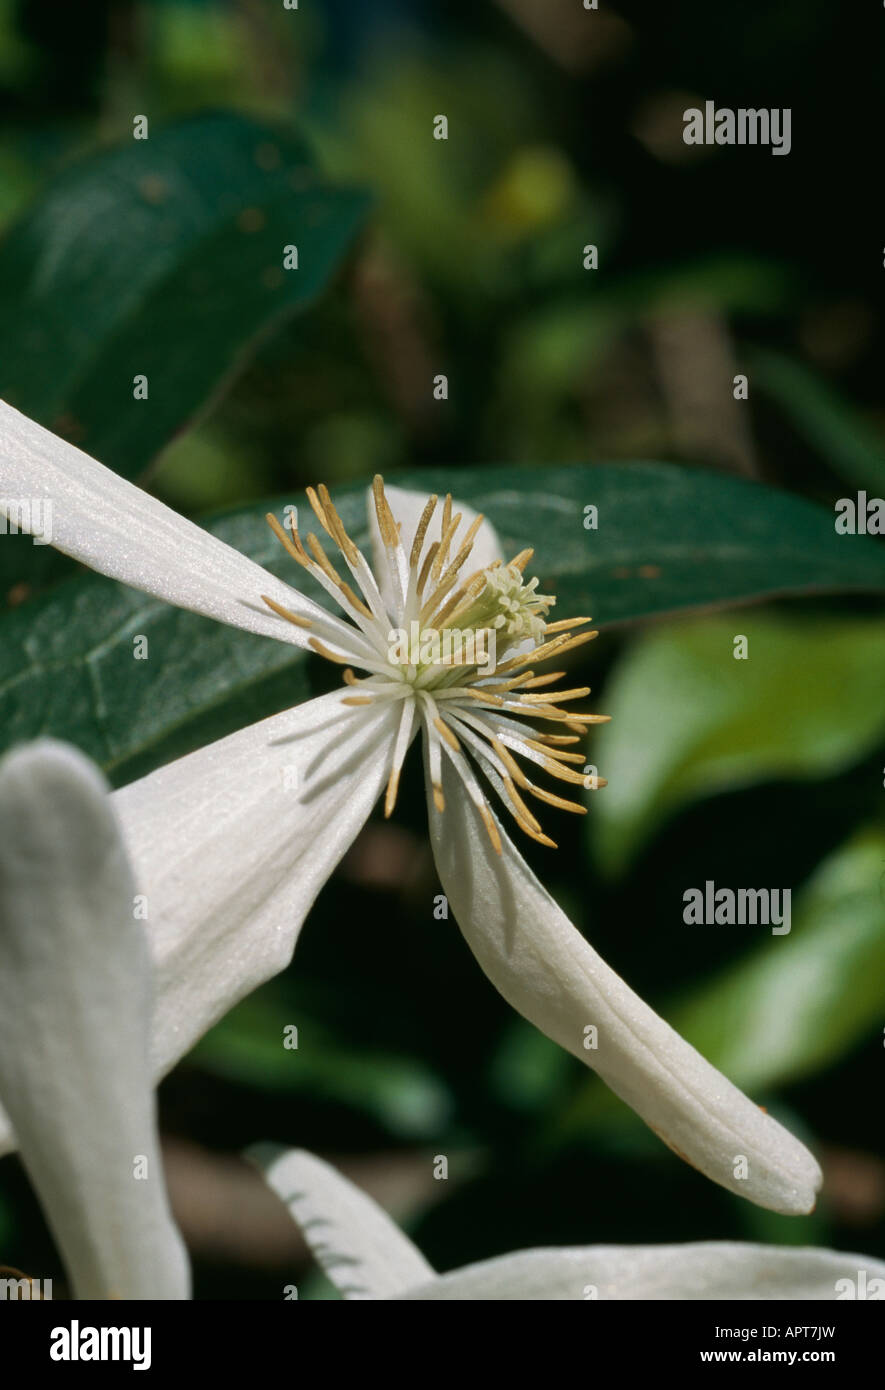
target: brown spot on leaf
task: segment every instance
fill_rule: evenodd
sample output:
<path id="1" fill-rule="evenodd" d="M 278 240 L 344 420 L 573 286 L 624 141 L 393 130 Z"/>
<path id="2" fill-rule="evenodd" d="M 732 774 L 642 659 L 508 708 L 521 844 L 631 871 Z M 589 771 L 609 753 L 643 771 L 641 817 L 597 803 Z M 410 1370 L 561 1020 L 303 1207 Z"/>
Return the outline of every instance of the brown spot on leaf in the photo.
<path id="1" fill-rule="evenodd" d="M 52 426 L 53 432 L 73 441 L 82 438 L 85 433 L 85 427 L 71 413 L 63 413 L 56 418 Z"/>
<path id="2" fill-rule="evenodd" d="M 242 210 L 237 218 L 237 224 L 240 230 L 246 233 L 254 233 L 261 230 L 265 226 L 266 220 L 265 213 L 258 207 L 247 207 Z"/>
<path id="3" fill-rule="evenodd" d="M 13 585 L 7 594 L 7 603 L 9 607 L 15 607 L 26 601 L 31 592 L 31 587 L 26 581 L 21 581 Z"/>
<path id="4" fill-rule="evenodd" d="M 153 205 L 159 205 L 166 201 L 169 196 L 169 186 L 163 178 L 157 175 L 146 175 L 138 181 L 138 189 L 145 201 Z"/>

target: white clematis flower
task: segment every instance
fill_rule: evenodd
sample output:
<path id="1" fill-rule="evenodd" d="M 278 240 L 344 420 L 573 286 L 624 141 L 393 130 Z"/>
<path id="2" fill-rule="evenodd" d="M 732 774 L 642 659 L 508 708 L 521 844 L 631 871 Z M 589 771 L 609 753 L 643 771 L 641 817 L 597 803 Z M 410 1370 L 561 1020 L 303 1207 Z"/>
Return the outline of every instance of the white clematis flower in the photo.
<path id="1" fill-rule="evenodd" d="M 289 554 L 324 587 L 345 615 L 337 617 L 66 442 L 0 402 L 0 496 L 51 501 L 54 545 L 92 568 L 181 607 L 315 651 L 342 666 L 348 689 L 307 702 L 180 759 L 114 794 L 136 872 L 150 903 L 152 948 L 158 980 L 153 1056 L 161 1075 L 234 1003 L 289 962 L 302 923 L 314 899 L 384 791 L 389 814 L 409 743 L 422 730 L 431 838 L 442 885 L 462 931 L 487 975 L 514 1008 L 603 1077 L 677 1153 L 713 1180 L 758 1204 L 787 1213 L 811 1210 L 822 1175 L 805 1146 L 743 1095 L 638 998 L 585 941 L 531 872 L 489 801 L 491 789 L 521 832 L 551 845 L 525 798 L 583 811 L 535 781 L 539 768 L 560 782 L 584 783 L 572 745 L 598 717 L 562 706 L 587 690 L 555 691 L 536 667 L 590 639 L 581 619 L 545 623 L 549 602 L 521 577 L 530 551 L 504 565 L 494 528 L 467 508 L 375 483 L 369 507 L 373 565 L 349 538 L 325 488 L 308 492 L 320 525 L 338 552 L 336 569 L 313 535 L 305 542 L 268 518 Z M 391 634 L 410 631 L 414 621 L 423 629 L 497 635 L 497 670 L 484 675 L 486 644 L 473 664 L 454 665 L 438 652 L 411 662 L 392 654 Z M 294 794 L 285 774 L 295 761 L 301 789 Z M 599 1030 L 596 1050 L 584 1046 L 589 1025 Z"/>
<path id="2" fill-rule="evenodd" d="M 23 1160 L 58 1245 L 76 1298 L 181 1299 L 189 1297 L 189 1268 L 182 1241 L 170 1214 L 159 1152 L 149 1051 L 151 966 L 146 935 L 133 915 L 134 882 L 106 787 L 96 769 L 74 748 L 46 741 L 12 752 L 0 764 L 0 1094 L 18 1134 Z"/>
<path id="3" fill-rule="evenodd" d="M 782 1247 L 736 1242 L 711 1242 L 641 1246 L 592 1246 L 525 1250 L 475 1263 L 440 1276 L 377 1203 L 323 1160 L 305 1151 L 258 1146 L 247 1155 L 262 1169 L 268 1183 L 286 1205 L 325 1274 L 345 1299 L 462 1300 L 831 1300 L 851 1298 L 885 1299 L 885 1264 L 869 1256 L 805 1247 Z"/>

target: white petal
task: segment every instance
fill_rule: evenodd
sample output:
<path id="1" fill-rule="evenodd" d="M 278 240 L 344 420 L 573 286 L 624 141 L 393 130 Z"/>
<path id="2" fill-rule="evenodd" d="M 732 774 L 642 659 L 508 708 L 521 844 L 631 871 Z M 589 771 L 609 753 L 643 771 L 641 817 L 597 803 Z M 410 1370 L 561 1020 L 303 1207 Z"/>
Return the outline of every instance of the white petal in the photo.
<path id="1" fill-rule="evenodd" d="M 401 525 L 400 540 L 408 559 L 417 527 L 430 494 L 401 488 L 394 485 L 385 484 L 384 491 L 395 520 Z M 504 558 L 501 544 L 494 527 L 489 521 L 484 521 L 479 528 L 463 573 L 465 577 Z M 387 569 L 371 488 L 366 495 L 374 571 L 382 577 Z M 477 515 L 476 510 L 453 499 L 452 514 L 462 513 L 462 519 L 451 546 L 450 555 L 455 556 L 461 541 Z M 439 540 L 442 503 L 441 498 L 423 543 L 419 566 L 433 541 Z M 392 595 L 382 590 L 382 596 L 388 607 L 392 607 Z"/>
<path id="2" fill-rule="evenodd" d="M 77 751 L 48 741 L 12 753 L 0 766 L 0 1091 L 16 1129 L 24 1161 L 63 1256 L 77 1298 L 171 1299 L 189 1297 L 187 1257 L 169 1211 L 157 1140 L 154 1099 L 148 1061 L 151 970 L 145 935 L 133 917 L 134 882 L 101 776 Z"/>
<path id="3" fill-rule="evenodd" d="M 503 855 L 494 854 L 480 816 L 447 767 L 444 783 L 446 811 L 440 816 L 428 794 L 431 840 L 442 885 L 461 929 L 483 969 L 507 1001 L 538 1028 L 600 1074 L 610 1087 L 680 1156 L 722 1186 L 762 1206 L 790 1214 L 811 1211 L 822 1177 L 816 1161 L 802 1144 L 737 1089 L 658 1016 L 604 963 L 545 891 L 502 829 Z M 586 1026 L 598 1029 L 598 1049 L 585 1049 Z M 747 1178 L 735 1177 L 742 1169 L 741 1159 L 746 1159 Z"/>
<path id="4" fill-rule="evenodd" d="M 153 1056 L 163 1073 L 241 998 L 289 964 L 301 926 L 316 897 L 366 821 L 384 785 L 400 708 L 341 705 L 343 691 L 334 691 L 235 733 L 114 793 L 114 801 L 149 912 L 151 945 L 159 976 Z"/>
<path id="5" fill-rule="evenodd" d="M 143 902 L 156 978 L 152 1046 L 154 1074 L 162 1077 L 235 1002 L 288 965 L 304 920 L 315 898 L 367 818 L 384 785 L 399 714 L 399 705 L 341 706 L 341 692 L 336 691 L 240 731 L 171 764 L 112 794 Z M 10 1146 L 10 1137 L 0 1117 L 0 1153 Z"/>
<path id="6" fill-rule="evenodd" d="M 752 1244 L 712 1242 L 653 1246 L 612 1246 L 529 1250 L 466 1266 L 411 1291 L 404 1297 L 426 1300 L 714 1300 L 833 1300 L 859 1297 L 885 1299 L 885 1264 L 867 1256 L 809 1247 L 780 1247 Z"/>
<path id="7" fill-rule="evenodd" d="M 365 822 L 384 785 L 399 714 L 399 706 L 351 707 L 342 705 L 339 690 L 247 728 L 186 757 L 117 792 L 114 798 L 139 884 L 147 896 L 152 946 L 158 977 L 153 1056 L 163 1073 L 232 1005 L 289 963 L 304 919 L 319 892 Z"/>
<path id="8" fill-rule="evenodd" d="M 21 516 L 11 508 L 25 504 L 29 516 L 21 519 L 21 529 L 45 536 L 57 548 L 97 571 L 170 603 L 240 628 L 306 647 L 311 631 L 291 624 L 270 611 L 260 597 L 265 594 L 297 614 L 326 628 L 329 620 L 324 610 L 239 552 L 4 403 L 0 401 L 0 514 Z"/>
<path id="9" fill-rule="evenodd" d="M 247 1155 L 262 1167 L 267 1181 L 288 1208 L 325 1273 L 346 1299 L 380 1299 L 394 1297 L 435 1277 L 433 1269 L 419 1251 L 375 1201 L 328 1164 L 304 1150 L 267 1150 L 257 1147 Z"/>

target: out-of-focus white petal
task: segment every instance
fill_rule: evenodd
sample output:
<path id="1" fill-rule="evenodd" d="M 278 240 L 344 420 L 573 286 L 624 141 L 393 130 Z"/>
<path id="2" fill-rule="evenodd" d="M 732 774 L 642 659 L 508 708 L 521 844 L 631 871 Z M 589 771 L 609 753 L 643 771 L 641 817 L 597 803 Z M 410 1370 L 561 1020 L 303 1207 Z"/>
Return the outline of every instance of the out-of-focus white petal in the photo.
<path id="1" fill-rule="evenodd" d="M 101 776 L 75 749 L 46 741 L 11 753 L 0 766 L 0 1093 L 15 1126 L 24 1161 L 63 1256 L 77 1298 L 178 1299 L 189 1297 L 187 1257 L 169 1211 L 157 1139 L 153 1087 L 148 1058 L 151 970 L 145 934 L 133 916 L 135 884 Z"/>
<path id="2" fill-rule="evenodd" d="M 885 1299 L 885 1264 L 871 1257 L 808 1247 L 780 1247 L 752 1244 L 713 1242 L 651 1246 L 612 1246 L 528 1250 L 473 1264 L 439 1277 L 399 1297 L 424 1300 L 714 1300 L 833 1300 L 860 1297 Z"/>
<path id="3" fill-rule="evenodd" d="M 400 540 L 408 559 L 418 524 L 430 494 L 385 484 L 384 491 L 395 520 L 400 524 Z M 462 572 L 465 577 L 504 559 L 500 541 L 492 524 L 486 519 L 481 525 L 474 540 L 471 553 Z M 372 492 L 367 489 L 366 500 L 371 539 L 373 570 L 383 580 L 387 567 Z M 460 512 L 463 517 L 451 545 L 450 554 L 454 557 L 462 540 L 478 513 L 468 505 L 453 499 L 453 516 Z M 432 542 L 439 539 L 442 504 L 441 498 L 423 544 L 419 564 L 419 568 Z M 393 607 L 389 586 L 382 583 L 382 596 L 389 608 Z"/>
<path id="4" fill-rule="evenodd" d="M 868 1256 L 810 1247 L 782 1247 L 736 1242 L 712 1242 L 665 1245 L 568 1247 L 519 1251 L 437 1275 L 375 1201 L 326 1163 L 304 1151 L 258 1145 L 247 1155 L 263 1169 L 267 1180 L 288 1207 L 325 1272 L 345 1297 L 423 1300 L 829 1300 L 855 1298 L 885 1301 L 885 1263 Z"/>
<path id="5" fill-rule="evenodd" d="M 499 823 L 503 852 L 500 857 L 492 850 L 483 821 L 448 767 L 444 779 L 446 810 L 440 815 L 428 793 L 428 811 L 433 849 L 442 885 L 463 934 L 491 982 L 520 1014 L 598 1073 L 676 1153 L 714 1181 L 760 1205 L 786 1214 L 811 1211 L 822 1177 L 815 1159 L 795 1137 L 748 1099 L 644 1003 L 588 944 L 538 881 Z M 584 1030 L 592 1026 L 597 1030 L 597 1048 L 584 1046 L 594 1036 Z"/>
<path id="6" fill-rule="evenodd" d="M 329 620 L 324 610 L 257 564 L 8 405 L 0 401 L 0 510 L 33 534 L 40 531 L 52 545 L 95 570 L 170 603 L 235 626 L 304 647 L 312 632 L 283 620 L 262 603 L 263 593 L 299 616 L 316 621 L 325 635 Z"/>
<path id="7" fill-rule="evenodd" d="M 138 912 L 145 918 L 156 978 L 151 1050 L 155 1076 L 162 1076 L 236 1002 L 288 964 L 309 907 L 367 818 L 384 785 L 400 710 L 396 705 L 349 707 L 341 704 L 341 692 L 336 691 L 247 728 L 168 765 L 113 794 L 112 801 L 122 827 L 141 895 Z M 0 1154 L 14 1143 L 0 1114 Z"/>
<path id="8" fill-rule="evenodd" d="M 434 1278 L 434 1271 L 420 1252 L 375 1201 L 328 1164 L 306 1151 L 257 1147 L 247 1154 L 263 1169 L 266 1180 L 288 1208 L 324 1272 L 346 1299 L 382 1299 L 397 1296 Z"/>

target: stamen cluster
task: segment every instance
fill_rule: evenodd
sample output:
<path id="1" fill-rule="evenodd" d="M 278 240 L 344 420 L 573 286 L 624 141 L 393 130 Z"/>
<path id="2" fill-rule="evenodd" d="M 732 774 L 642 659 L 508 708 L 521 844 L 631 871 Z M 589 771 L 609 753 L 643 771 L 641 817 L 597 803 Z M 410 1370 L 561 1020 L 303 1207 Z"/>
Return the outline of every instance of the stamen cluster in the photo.
<path id="1" fill-rule="evenodd" d="M 428 540 L 440 499 L 429 497 L 407 556 L 380 477 L 374 478 L 373 498 L 382 547 L 376 574 L 346 530 L 325 486 L 307 490 L 312 509 L 360 591 L 343 578 L 312 532 L 302 541 L 296 526 L 289 534 L 272 514 L 266 518 L 287 551 L 336 601 L 349 622 L 330 614 L 327 621 L 302 618 L 265 595 L 264 602 L 283 619 L 314 631 L 307 642 L 319 655 L 344 666 L 343 680 L 353 691 L 342 703 L 374 706 L 378 701 L 401 702 L 402 710 L 392 751 L 384 814 L 394 809 L 403 762 L 417 725 L 424 727 L 434 803 L 443 812 L 442 759 L 446 756 L 480 814 L 496 852 L 501 853 L 501 839 L 486 794 L 475 773 L 478 767 L 501 797 L 520 829 L 539 842 L 553 847 L 521 793 L 561 809 L 582 813 L 587 809 L 536 784 L 514 755 L 563 782 L 595 788 L 606 784 L 579 771 L 584 756 L 572 748 L 592 725 L 608 717 L 563 708 L 589 694 L 589 687 L 551 690 L 564 671 L 535 675 L 535 668 L 597 637 L 596 631 L 575 632 L 591 620 L 583 617 L 548 623 L 545 618 L 555 599 L 537 592 L 538 580 L 522 578 L 533 551 L 524 549 L 507 564 L 497 562 L 461 578 L 483 519 L 478 515 L 455 546 L 463 515 L 453 513 L 451 496 L 446 497 L 439 512 L 437 539 Z M 391 656 L 391 634 L 413 628 L 445 634 L 455 630 L 479 640 L 453 660 L 450 644 L 416 661 Z M 569 732 L 542 732 L 533 727 L 535 720 Z M 496 654 L 493 670 L 488 663 L 489 638 Z"/>

